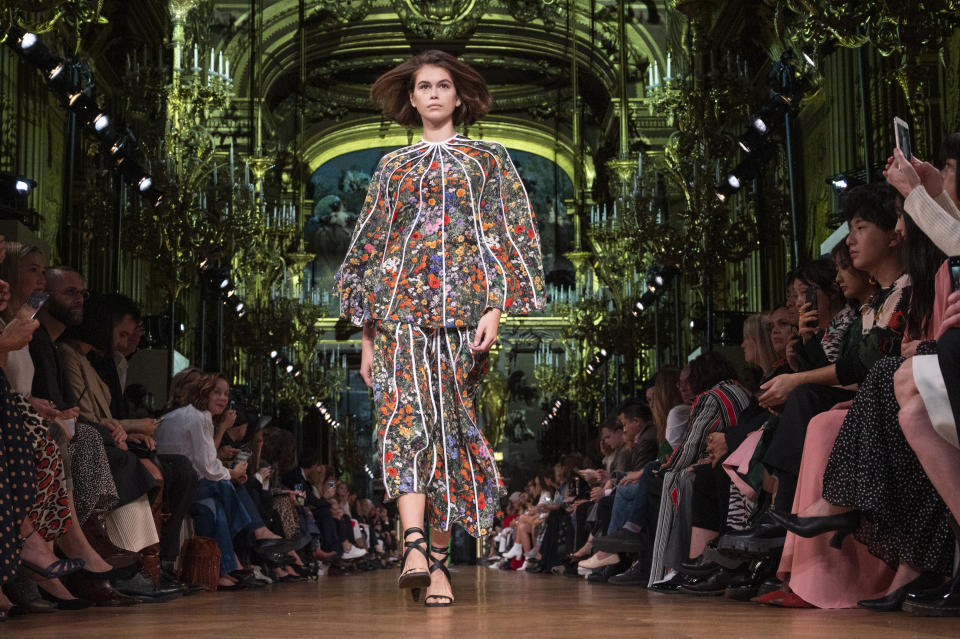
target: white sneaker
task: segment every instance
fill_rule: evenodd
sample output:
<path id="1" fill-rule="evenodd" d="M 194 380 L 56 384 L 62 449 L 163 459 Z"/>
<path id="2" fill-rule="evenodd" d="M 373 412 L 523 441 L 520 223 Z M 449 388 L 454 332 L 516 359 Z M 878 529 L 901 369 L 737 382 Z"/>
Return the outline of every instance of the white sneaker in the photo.
<path id="1" fill-rule="evenodd" d="M 350 549 L 341 556 L 341 559 L 346 560 L 350 560 L 362 557 L 367 554 L 367 550 L 351 545 Z"/>
<path id="2" fill-rule="evenodd" d="M 321 577 L 328 575 L 328 567 L 325 563 L 320 563 L 317 569 L 316 576 Z"/>
<path id="3" fill-rule="evenodd" d="M 508 552 L 504 553 L 503 558 L 506 559 L 513 559 L 520 558 L 523 554 L 522 546 L 519 542 L 515 542 L 512 548 Z"/>
<path id="4" fill-rule="evenodd" d="M 253 575 L 256 579 L 265 581 L 269 584 L 275 583 L 273 582 L 275 581 L 264 573 L 259 565 L 252 566 Z"/>
<path id="5" fill-rule="evenodd" d="M 518 570 L 526 572 L 532 571 L 535 566 L 536 562 L 532 559 L 526 559 L 523 564 Z"/>

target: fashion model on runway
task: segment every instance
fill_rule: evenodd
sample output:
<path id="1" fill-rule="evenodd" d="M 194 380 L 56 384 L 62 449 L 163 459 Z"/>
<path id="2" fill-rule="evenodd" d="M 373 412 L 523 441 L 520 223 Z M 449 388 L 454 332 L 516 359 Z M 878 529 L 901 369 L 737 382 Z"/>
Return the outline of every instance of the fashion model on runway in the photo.
<path id="1" fill-rule="evenodd" d="M 402 125 L 423 127 L 420 142 L 385 154 L 371 178 L 367 196 L 344 261 L 335 278 L 342 316 L 363 327 L 361 375 L 373 392 L 386 497 L 396 498 L 404 532 L 405 549 L 398 587 L 411 590 L 415 602 L 426 587 L 425 606 L 449 606 L 454 600 L 446 564 L 451 524 L 457 523 L 475 537 L 491 529 L 503 486 L 491 450 L 477 423 L 473 397 L 485 371 L 502 312 L 521 314 L 544 306 L 542 261 L 539 235 L 530 202 L 513 162 L 502 145 L 458 135 L 455 127 L 474 123 L 488 112 L 492 102 L 485 81 L 476 71 L 445 52 L 427 50 L 379 77 L 371 88 L 371 98 L 389 118 Z M 431 531 L 429 543 L 421 527 L 426 513 Z"/>

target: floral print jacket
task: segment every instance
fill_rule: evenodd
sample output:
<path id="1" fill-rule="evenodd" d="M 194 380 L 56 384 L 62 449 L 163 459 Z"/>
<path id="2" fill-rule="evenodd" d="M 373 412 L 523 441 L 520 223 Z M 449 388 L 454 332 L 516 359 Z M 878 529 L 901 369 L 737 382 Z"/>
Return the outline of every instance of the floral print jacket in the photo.
<path id="1" fill-rule="evenodd" d="M 530 202 L 513 162 L 502 145 L 457 135 L 439 144 L 423 141 L 385 154 L 371 178 L 364 208 L 359 217 L 345 259 L 335 278 L 335 291 L 340 297 L 340 314 L 358 326 L 367 320 L 407 323 L 425 327 L 474 327 L 488 308 L 522 314 L 544 306 L 543 271 L 539 235 Z"/>

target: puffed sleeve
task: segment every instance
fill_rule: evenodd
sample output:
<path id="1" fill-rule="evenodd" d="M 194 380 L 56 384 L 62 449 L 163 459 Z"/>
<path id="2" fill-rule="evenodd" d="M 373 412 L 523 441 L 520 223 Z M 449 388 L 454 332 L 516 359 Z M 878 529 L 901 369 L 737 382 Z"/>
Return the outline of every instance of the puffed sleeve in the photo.
<path id="1" fill-rule="evenodd" d="M 366 319 L 370 319 L 374 293 L 374 281 L 378 270 L 376 264 L 383 252 L 387 231 L 385 197 L 387 187 L 385 165 L 389 155 L 382 158 L 370 179 L 362 211 L 358 218 L 344 261 L 335 276 L 334 294 L 339 296 L 340 304 L 340 316 L 349 320 L 356 325 L 362 325 Z"/>
<path id="2" fill-rule="evenodd" d="M 540 239 L 534 213 L 527 193 L 515 166 L 505 148 L 497 143 L 494 155 L 496 178 L 492 181 L 495 191 L 495 201 L 490 210 L 493 219 L 485 220 L 484 226 L 491 225 L 496 241 L 493 247 L 500 260 L 505 281 L 505 292 L 503 296 L 491 294 L 491 305 L 505 312 L 516 314 L 525 314 L 535 309 L 543 308 L 545 302 L 542 257 Z"/>

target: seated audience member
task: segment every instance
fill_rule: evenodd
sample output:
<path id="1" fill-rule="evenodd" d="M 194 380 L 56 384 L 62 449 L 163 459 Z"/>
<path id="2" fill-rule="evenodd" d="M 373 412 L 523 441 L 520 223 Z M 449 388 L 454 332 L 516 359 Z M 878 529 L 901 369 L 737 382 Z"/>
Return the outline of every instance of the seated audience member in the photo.
<path id="1" fill-rule="evenodd" d="M 788 347 L 796 338 L 797 328 L 797 314 L 790 311 L 788 305 L 775 309 L 770 315 L 770 340 L 777 357 L 770 375 L 770 380 L 781 374 L 793 372 L 786 358 Z M 796 281 L 796 277 L 792 281 Z"/>
<path id="2" fill-rule="evenodd" d="M 771 337 L 772 321 L 766 314 L 755 314 L 747 317 L 743 325 L 743 339 L 741 345 L 746 363 L 760 369 L 761 373 L 761 383 L 770 379 L 773 374 L 779 358 L 773 346 Z"/>
<path id="3" fill-rule="evenodd" d="M 304 492 L 306 496 L 306 505 L 311 511 L 320 533 L 320 550 L 324 553 L 336 553 L 343 560 L 357 559 L 367 554 L 366 549 L 356 547 L 352 542 L 352 534 L 345 534 L 342 519 L 343 513 L 335 499 L 336 481 L 332 479 L 332 470 L 328 475 L 328 469 L 320 463 L 319 455 L 314 451 L 305 451 L 299 465 L 282 476 L 281 481 L 286 488 Z"/>
<path id="4" fill-rule="evenodd" d="M 191 512 L 198 535 L 215 538 L 221 551 L 219 588 L 226 590 L 240 589 L 245 586 L 237 572 L 241 566 L 234 549 L 234 539 L 242 530 L 251 533 L 256 541 L 257 550 L 266 553 L 286 553 L 290 548 L 280 536 L 266 528 L 247 492 L 243 490 L 238 491 L 235 485 L 245 482 L 247 463 L 243 462 L 228 470 L 216 456 L 217 445 L 236 417 L 232 411 L 214 427 L 214 419 L 228 412 L 229 384 L 224 377 L 213 374 L 196 374 L 188 386 L 178 391 L 188 403 L 164 415 L 156 432 L 156 448 L 161 454 L 178 454 L 188 457 L 199 477 Z"/>
<path id="5" fill-rule="evenodd" d="M 690 363 L 689 385 L 696 395 L 690 416 L 690 427 L 684 440 L 658 472 L 663 479 L 650 578 L 651 587 L 662 579 L 667 572 L 679 567 L 680 563 L 688 559 L 691 546 L 691 529 L 689 497 L 695 475 L 687 469 L 705 461 L 707 436 L 715 432 L 723 432 L 737 425 L 740 414 L 752 403 L 749 394 L 735 381 L 736 373 L 723 357 L 715 353 L 708 353 L 697 358 Z M 669 583 L 657 585 L 657 589 L 675 590 L 679 584 Z"/>
<path id="6" fill-rule="evenodd" d="M 513 568 L 527 570 L 536 566 L 528 560 L 536 558 L 538 554 L 537 543 L 538 533 L 542 532 L 544 521 L 547 515 L 546 507 L 554 503 L 554 491 L 555 487 L 553 477 L 543 473 L 539 473 L 528 483 L 526 493 L 530 497 L 528 502 L 514 523 L 515 533 L 515 543 L 509 552 L 505 554 L 505 558 L 511 559 Z"/>
<path id="7" fill-rule="evenodd" d="M 907 360 L 898 372 L 895 380 L 897 397 L 902 408 L 899 416 L 904 435 L 917 456 L 933 485 L 949 509 L 949 524 L 955 539 L 960 539 L 960 526 L 956 513 L 960 513 L 960 475 L 956 471 L 960 466 L 960 355 L 960 292 L 953 292 L 950 296 L 935 354 L 919 355 Z M 941 585 L 925 590 L 916 590 L 905 594 L 903 609 L 917 616 L 960 616 L 960 578 L 955 569 L 952 578 Z"/>
<path id="8" fill-rule="evenodd" d="M 617 421 L 616 416 L 610 416 L 600 427 L 600 445 L 603 456 L 603 468 L 595 470 L 591 469 L 580 469 L 579 474 L 590 484 L 591 490 L 589 499 L 576 508 L 573 516 L 575 537 L 573 546 L 578 549 L 568 557 L 572 560 L 578 562 L 586 559 L 593 554 L 593 531 L 595 527 L 599 501 L 605 499 L 603 484 L 610 478 L 612 473 L 624 473 L 628 471 L 629 457 L 629 450 L 625 448 L 622 425 Z M 592 519 L 594 523 L 588 523 L 588 518 Z M 612 504 L 612 499 L 607 499 L 608 503 Z M 519 539 L 515 539 L 519 544 Z"/>
<path id="9" fill-rule="evenodd" d="M 572 516 L 578 506 L 589 499 L 590 488 L 586 481 L 576 473 L 584 466 L 584 457 L 578 453 L 570 453 L 554 466 L 554 480 L 558 487 L 556 496 L 552 503 L 544 506 L 542 510 L 548 514 L 538 548 L 539 552 L 534 565 L 528 566 L 528 570 L 534 570 L 539 567 L 543 571 L 554 571 L 554 568 L 560 569 L 565 562 L 566 555 L 573 549 L 574 535 Z"/>
<path id="10" fill-rule="evenodd" d="M 534 478 L 536 485 L 554 491 L 548 500 L 543 498 L 527 512 L 522 514 L 514 525 L 521 549 L 524 553 L 524 563 L 517 569 L 529 572 L 549 571 L 561 563 L 563 556 L 574 542 L 572 524 L 570 517 L 575 503 L 585 503 L 589 496 L 589 485 L 575 474 L 582 466 L 582 457 L 573 453 L 552 467 L 552 476 L 546 473 Z"/>
<path id="11" fill-rule="evenodd" d="M 870 299 L 877 291 L 876 286 L 869 274 L 853 266 L 850 250 L 845 240 L 837 243 L 832 251 L 837 271 L 837 284 L 850 307 L 858 316 L 862 307 L 868 303 Z"/>
<path id="12" fill-rule="evenodd" d="M 895 389 L 901 409 L 899 416 L 904 435 L 951 513 L 948 521 L 956 539 L 960 540 L 958 517 L 960 510 L 960 475 L 955 471 L 960 465 L 960 445 L 958 441 L 960 412 L 960 292 L 952 291 L 944 304 L 938 297 L 937 307 L 946 306 L 939 318 L 939 332 L 934 354 L 919 354 L 906 360 L 896 374 Z M 956 209 L 958 202 L 957 165 L 960 154 L 960 133 L 953 133 L 941 148 L 942 180 L 938 185 L 934 168 L 914 158 L 910 163 L 918 174 L 915 178 L 906 169 L 901 176 L 893 176 L 888 166 L 887 178 L 906 196 L 905 211 L 945 255 L 960 255 L 960 211 Z M 955 571 L 952 579 L 929 590 L 907 593 L 903 608 L 918 616 L 960 616 L 960 582 Z"/>
<path id="13" fill-rule="evenodd" d="M 855 309 L 851 308 L 837 282 L 837 268 L 835 258 L 831 256 L 809 262 L 798 269 L 797 286 L 804 296 L 798 319 L 799 338 L 792 343 L 789 351 L 791 367 L 796 371 L 823 367 L 835 362 L 838 356 L 841 342 L 859 314 Z M 806 301 L 808 291 L 812 286 L 815 291 L 816 307 Z"/>
<path id="14" fill-rule="evenodd" d="M 109 540 L 103 525 L 103 514 L 119 503 L 116 482 L 122 475 L 112 476 L 100 434 L 86 424 L 77 421 L 78 411 L 73 405 L 60 409 L 50 398 L 31 395 L 37 371 L 31 349 L 25 347 L 8 361 L 8 367 L 16 367 L 15 379 L 23 396 L 28 398 L 38 425 L 55 438 L 65 474 L 63 483 L 54 484 L 66 488 L 69 507 L 61 511 L 61 515 L 69 515 L 72 525 L 58 542 L 61 552 L 70 555 L 83 555 L 87 568 L 71 575 L 65 583 L 74 594 L 100 605 L 126 605 L 137 601 L 120 593 L 127 593 L 152 602 L 179 592 L 172 583 L 156 588 L 151 575 L 141 574 L 119 578 L 111 572 L 112 566 L 126 567 L 137 563 L 139 555 L 118 548 Z M 12 243 L 8 252 L 11 258 L 3 265 L 4 275 L 16 282 L 12 288 L 13 302 L 19 307 L 29 295 L 46 289 L 45 260 L 40 248 Z M 111 522 L 136 538 L 142 528 L 144 541 L 155 538 L 154 522 L 144 521 L 139 525 L 114 518 Z M 59 598 L 64 606 L 77 605 L 72 594 L 57 581 L 40 585 L 51 595 Z M 50 308 L 56 310 L 61 299 L 51 295 Z M 49 311 L 41 314 L 41 322 L 49 323 Z M 112 578 L 119 591 L 106 581 L 107 574 Z M 101 511 L 91 518 L 92 507 L 100 507 Z M 41 324 L 34 333 L 45 333 Z M 126 462 L 136 466 L 135 457 Z M 120 458 L 130 454 L 118 451 Z"/>
<path id="15" fill-rule="evenodd" d="M 141 319 L 139 308 L 133 300 L 120 294 L 110 294 L 96 297 L 92 302 L 91 307 L 101 314 L 103 325 L 112 327 L 108 339 L 102 339 L 101 344 L 94 344 L 94 348 L 87 357 L 94 369 L 106 385 L 110 393 L 110 412 L 114 419 L 125 420 L 130 418 L 128 405 L 124 399 L 126 368 L 126 358 L 124 353 L 136 351 L 136 344 L 128 344 L 133 339 L 137 339 L 137 327 Z M 121 368 L 123 377 L 121 381 Z"/>
<path id="16" fill-rule="evenodd" d="M 197 474 L 183 455 L 157 453 L 153 435 L 156 428 L 156 420 L 152 418 L 133 419 L 116 419 L 112 411 L 115 404 L 126 410 L 126 402 L 115 402 L 109 385 L 94 368 L 89 355 L 100 357 L 101 367 L 110 367 L 116 380 L 116 371 L 112 354 L 125 347 L 129 331 L 116 329 L 128 325 L 131 314 L 137 311 L 126 298 L 120 299 L 116 296 L 98 296 L 85 301 L 83 319 L 79 325 L 67 327 L 58 343 L 64 366 L 65 377 L 73 397 L 77 397 L 81 418 L 104 425 L 113 431 L 114 436 L 125 434 L 127 447 L 136 454 L 140 464 L 148 471 L 152 484 L 145 488 L 151 492 L 150 505 L 162 544 L 158 545 L 156 540 L 137 549 L 150 556 L 155 557 L 170 571 L 179 553 L 180 524 L 190 508 Z"/>
<path id="17" fill-rule="evenodd" d="M 762 386 L 763 392 L 757 400 L 763 407 L 782 412 L 777 428 L 763 457 L 763 463 L 778 480 L 774 508 L 783 513 L 789 513 L 793 502 L 807 425 L 813 417 L 839 403 L 852 400 L 854 392 L 843 387 L 861 382 L 875 362 L 884 354 L 898 354 L 903 330 L 901 319 L 906 308 L 908 296 L 903 295 L 910 283 L 903 266 L 899 197 L 888 185 L 872 184 L 850 189 L 844 200 L 844 211 L 851 228 L 847 241 L 855 267 L 869 273 L 882 289 L 875 295 L 858 322 L 848 330 L 835 363 L 812 370 L 779 375 Z"/>
<path id="18" fill-rule="evenodd" d="M 89 546 L 75 524 L 60 455 L 46 423 L 26 398 L 29 394 L 30 375 L 21 369 L 30 363 L 29 356 L 23 357 L 38 322 L 9 314 L 8 303 L 12 293 L 22 284 L 21 269 L 30 270 L 32 248 L 12 243 L 3 246 L 0 270 L 0 315 L 0 396 L 4 417 L 0 422 L 0 433 L 4 446 L 0 464 L 0 476 L 3 482 L 0 502 L 5 532 L 0 553 L 3 563 L 0 578 L 13 602 L 0 595 L 0 618 L 4 620 L 13 603 L 27 611 L 50 612 L 58 606 L 41 601 L 33 581 L 27 580 L 27 576 L 46 585 L 47 593 L 62 600 L 64 608 L 82 608 L 91 604 L 76 599 L 64 588 L 61 579 L 76 573 L 89 561 L 106 570 L 111 569 Z M 68 536 L 67 544 L 85 556 L 61 559 L 54 554 L 53 543 Z M 8 374 L 19 386 L 9 384 Z M 9 287 L 7 278 L 15 284 Z M 38 275 L 42 281 L 42 267 Z"/>
<path id="19" fill-rule="evenodd" d="M 643 478 L 654 469 L 659 446 L 657 427 L 654 423 L 650 409 L 636 400 L 628 400 L 619 409 L 617 418 L 622 428 L 625 443 L 629 445 L 631 452 L 630 469 L 624 473 L 613 473 L 603 487 L 605 494 L 611 491 L 613 499 L 610 505 L 610 515 L 598 521 L 599 528 L 598 533 L 608 535 L 622 529 L 634 508 L 634 504 L 646 500 L 647 481 Z M 589 559 L 580 563 L 580 567 L 591 570 L 616 565 L 620 562 L 616 549 L 612 552 L 606 550 L 601 543 L 602 536 L 598 536 L 593 542 L 598 551 Z M 618 536 L 618 541 L 633 537 L 629 531 Z"/>
<path id="20" fill-rule="evenodd" d="M 129 406 L 124 397 L 126 377 L 126 356 L 136 351 L 141 334 L 138 328 L 141 324 L 140 311 L 132 299 L 119 294 L 110 294 L 93 301 L 91 312 L 99 315 L 103 325 L 112 327 L 108 340 L 104 340 L 87 355 L 91 365 L 110 392 L 110 416 L 124 424 L 147 424 L 147 429 L 156 422 L 149 416 L 134 418 L 129 411 Z M 154 504 L 157 509 L 162 508 L 162 517 L 158 517 L 160 538 L 159 557 L 167 570 L 171 572 L 179 553 L 179 540 L 181 525 L 191 506 L 196 485 L 197 476 L 189 460 L 181 455 L 156 454 L 157 462 L 163 478 L 162 502 Z M 127 425 L 124 430 L 131 430 Z"/>
<path id="21" fill-rule="evenodd" d="M 336 488 L 335 499 L 340 506 L 345 516 L 352 518 L 352 506 L 350 497 L 351 497 L 349 486 L 343 482 L 338 482 Z"/>
<path id="22" fill-rule="evenodd" d="M 660 369 L 656 375 L 654 382 L 650 407 L 653 421 L 657 428 L 659 447 L 659 455 L 664 458 L 681 442 L 686 434 L 689 421 L 690 404 L 680 388 L 680 380 L 685 370 L 675 367 L 667 366 Z M 689 369 L 686 369 L 687 380 L 689 376 Z"/>
<path id="23" fill-rule="evenodd" d="M 0 421 L 0 491 L 5 497 L 0 503 L 0 585 L 7 589 L 16 576 L 21 560 L 21 532 L 23 524 L 35 502 L 37 494 L 36 462 L 25 420 L 15 407 L 17 401 L 4 372 L 0 366 L 0 400 L 7 418 Z M 28 343 L 32 332 L 28 323 L 21 320 L 21 326 L 5 326 L 0 332 L 0 360 L 9 352 L 19 349 Z M 12 603 L 0 589 L 0 621 L 4 621 L 13 607 Z M 5 281 L 0 280 L 0 310 L 4 307 L 10 288 Z M 0 263 L 5 253 L 5 237 L 0 233 Z"/>
<path id="24" fill-rule="evenodd" d="M 646 585 L 649 574 L 651 541 L 647 533 L 650 520 L 649 506 L 656 497 L 650 493 L 651 483 L 655 481 L 654 471 L 662 465 L 686 435 L 690 413 L 690 405 L 694 397 L 689 384 L 690 369 L 688 365 L 681 370 L 671 367 L 666 367 L 657 373 L 653 389 L 651 415 L 661 440 L 658 459 L 648 462 L 641 473 L 625 477 L 618 487 L 615 497 L 608 534 L 598 539 L 596 549 L 612 553 L 638 552 L 642 554 L 625 572 L 611 576 L 608 581 L 617 585 Z M 676 443 L 670 441 L 671 433 L 677 438 Z"/>
<path id="25" fill-rule="evenodd" d="M 247 463 L 246 479 L 239 485 L 238 490 L 245 490 L 267 528 L 280 535 L 290 543 L 294 551 L 299 551 L 311 545 L 312 517 L 307 522 L 301 515 L 297 500 L 306 497 L 301 493 L 280 487 L 268 488 L 274 470 L 272 466 L 262 462 L 263 433 L 259 426 L 260 421 L 254 413 L 238 409 L 234 423 L 223 435 L 217 455 L 228 467 L 243 461 Z M 272 579 L 282 582 L 299 581 L 301 577 L 315 576 L 317 568 L 309 560 L 306 564 L 297 552 L 291 552 L 287 555 L 295 562 L 290 565 L 281 565 L 277 562 L 266 562 L 272 573 Z"/>

